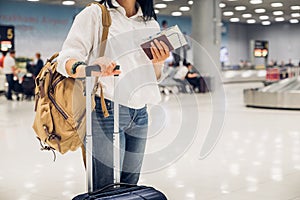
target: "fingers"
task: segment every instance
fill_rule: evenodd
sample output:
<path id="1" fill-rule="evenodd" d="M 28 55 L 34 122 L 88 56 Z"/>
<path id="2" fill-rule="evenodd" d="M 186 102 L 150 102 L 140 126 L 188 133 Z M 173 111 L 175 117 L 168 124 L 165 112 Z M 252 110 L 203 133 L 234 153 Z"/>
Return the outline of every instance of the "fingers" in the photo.
<path id="1" fill-rule="evenodd" d="M 121 74 L 121 70 L 114 70 L 113 73 L 113 75 L 117 75 Z"/>
<path id="2" fill-rule="evenodd" d="M 165 51 L 163 47 L 159 41 L 155 39 L 154 42 L 161 55 L 165 54 Z"/>
<path id="3" fill-rule="evenodd" d="M 154 62 L 155 61 L 159 59 L 159 55 L 160 55 L 158 50 L 154 45 L 154 43 L 151 43 L 151 48 L 150 48 L 153 58 Z"/>
<path id="4" fill-rule="evenodd" d="M 168 46 L 162 41 L 160 41 L 160 43 L 164 49 L 164 51 L 167 53 L 165 54 L 169 54 L 170 51 Z"/>
<path id="5" fill-rule="evenodd" d="M 109 65 L 105 66 L 104 70 L 101 72 L 102 77 L 103 76 L 107 76 L 114 75 L 114 70 L 116 66 L 116 63 L 115 62 L 111 62 Z"/>
<path id="6" fill-rule="evenodd" d="M 169 47 L 162 41 L 154 40 L 154 44 L 152 41 L 151 45 L 151 49 L 150 49 L 153 56 L 153 60 L 151 61 L 156 62 L 161 62 L 165 60 L 169 57 Z"/>
<path id="7" fill-rule="evenodd" d="M 116 63 L 111 60 L 110 58 L 104 57 L 100 57 L 95 60 L 94 63 L 95 64 L 99 65 L 101 68 L 101 72 L 95 73 L 94 72 L 93 76 L 107 76 L 118 75 L 122 72 L 119 70 L 114 70 L 116 66 Z"/>
<path id="8" fill-rule="evenodd" d="M 156 56 L 154 56 L 158 58 L 163 57 L 161 56 L 165 54 L 165 51 L 163 47 L 159 41 L 155 39 L 154 42 L 151 42 L 151 47 L 154 52 Z"/>
<path id="9" fill-rule="evenodd" d="M 102 76 L 106 76 L 119 75 L 121 72 L 121 70 L 115 70 L 116 66 L 116 63 L 114 62 L 113 61 L 110 65 L 106 66 L 105 70 L 102 72 L 101 73 Z"/>

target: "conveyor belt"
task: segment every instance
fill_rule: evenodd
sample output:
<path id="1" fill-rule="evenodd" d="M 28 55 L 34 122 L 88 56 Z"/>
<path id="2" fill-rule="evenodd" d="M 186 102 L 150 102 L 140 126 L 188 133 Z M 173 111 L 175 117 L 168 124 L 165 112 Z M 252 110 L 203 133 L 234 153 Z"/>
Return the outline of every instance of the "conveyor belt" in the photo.
<path id="1" fill-rule="evenodd" d="M 266 70 L 228 70 L 222 72 L 222 82 L 225 83 L 243 82 L 260 81 L 262 82 L 265 81 L 266 77 Z"/>
<path id="2" fill-rule="evenodd" d="M 248 89 L 244 90 L 244 102 L 246 106 L 257 107 L 271 108 L 292 109 L 300 109 L 300 77 L 295 77 L 293 78 L 286 79 L 268 86 L 262 88 Z"/>

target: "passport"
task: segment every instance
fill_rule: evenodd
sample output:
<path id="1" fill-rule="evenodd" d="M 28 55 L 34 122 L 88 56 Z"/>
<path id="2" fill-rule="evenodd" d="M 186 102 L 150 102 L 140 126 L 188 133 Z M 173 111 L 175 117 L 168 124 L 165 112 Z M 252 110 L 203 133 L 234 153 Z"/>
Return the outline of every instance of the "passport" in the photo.
<path id="1" fill-rule="evenodd" d="M 153 58 L 153 56 L 151 52 L 151 43 L 152 41 L 155 45 L 154 40 L 157 39 L 159 41 L 163 41 L 168 47 L 170 51 L 174 50 L 174 48 L 171 44 L 166 35 L 161 35 L 161 36 L 154 38 L 142 44 L 141 45 L 142 48 L 150 60 L 154 59 Z"/>
<path id="2" fill-rule="evenodd" d="M 160 32 L 154 36 L 149 37 L 151 38 L 146 39 L 146 42 L 145 42 L 140 45 L 143 50 L 150 60 L 154 59 L 153 58 L 151 51 L 151 42 L 152 42 L 156 39 L 159 41 L 163 41 L 169 48 L 170 51 L 177 49 L 188 44 L 184 36 L 177 25 L 175 25 Z"/>

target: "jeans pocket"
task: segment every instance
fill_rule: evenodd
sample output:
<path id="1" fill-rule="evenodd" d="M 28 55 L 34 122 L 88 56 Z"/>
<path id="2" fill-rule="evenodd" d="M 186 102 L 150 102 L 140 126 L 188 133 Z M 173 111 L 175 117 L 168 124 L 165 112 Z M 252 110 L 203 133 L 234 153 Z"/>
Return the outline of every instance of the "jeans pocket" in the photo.
<path id="1" fill-rule="evenodd" d="M 135 116 L 134 122 L 137 126 L 142 127 L 147 127 L 148 125 L 148 114 L 146 106 L 145 108 L 143 108 L 139 110 L 135 111 L 137 112 L 136 118 Z"/>

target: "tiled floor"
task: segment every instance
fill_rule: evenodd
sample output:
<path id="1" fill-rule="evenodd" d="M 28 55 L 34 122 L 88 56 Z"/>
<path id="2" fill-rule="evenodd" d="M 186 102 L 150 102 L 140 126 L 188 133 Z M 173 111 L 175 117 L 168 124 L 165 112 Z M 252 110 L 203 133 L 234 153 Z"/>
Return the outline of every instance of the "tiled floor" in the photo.
<path id="1" fill-rule="evenodd" d="M 154 186 L 162 191 L 172 200 L 300 200 L 300 111 L 268 110 L 247 108 L 243 106 L 242 95 L 243 88 L 262 86 L 257 83 L 248 83 L 246 84 L 233 84 L 224 86 L 226 94 L 226 111 L 225 120 L 216 118 L 223 123 L 222 136 L 214 149 L 209 156 L 204 159 L 200 159 L 200 152 L 207 133 L 216 123 L 212 117 L 216 114 L 209 95 L 182 95 L 165 97 L 161 105 L 152 107 L 150 111 L 152 117 L 146 156 L 140 183 Z M 0 97 L 0 199 L 7 200 L 67 200 L 85 191 L 85 176 L 80 151 L 69 153 L 63 156 L 59 155 L 56 162 L 52 162 L 52 152 L 40 152 L 38 143 L 31 127 L 34 115 L 33 108 L 33 102 L 7 102 L 4 97 Z"/>

